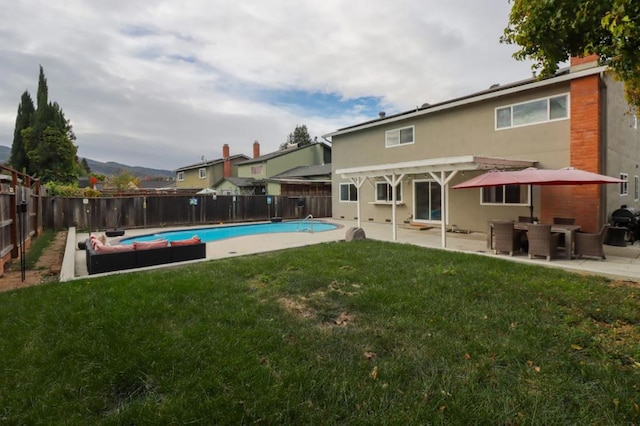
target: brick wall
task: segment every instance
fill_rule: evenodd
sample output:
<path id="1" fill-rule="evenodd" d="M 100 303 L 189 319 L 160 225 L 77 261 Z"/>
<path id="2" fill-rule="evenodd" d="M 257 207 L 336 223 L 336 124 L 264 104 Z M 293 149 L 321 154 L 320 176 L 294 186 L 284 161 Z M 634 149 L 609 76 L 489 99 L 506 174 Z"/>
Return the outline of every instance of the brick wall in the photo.
<path id="1" fill-rule="evenodd" d="M 571 81 L 570 144 L 570 163 L 572 167 L 596 173 L 600 173 L 600 125 L 600 111 L 601 107 L 600 96 L 600 75 L 593 75 Z M 574 217 L 583 230 L 589 232 L 598 232 L 601 221 L 601 185 L 581 185 L 573 186 L 544 187 L 541 191 L 541 221 L 551 221 L 554 216 Z M 578 58 L 586 60 L 590 58 Z"/>

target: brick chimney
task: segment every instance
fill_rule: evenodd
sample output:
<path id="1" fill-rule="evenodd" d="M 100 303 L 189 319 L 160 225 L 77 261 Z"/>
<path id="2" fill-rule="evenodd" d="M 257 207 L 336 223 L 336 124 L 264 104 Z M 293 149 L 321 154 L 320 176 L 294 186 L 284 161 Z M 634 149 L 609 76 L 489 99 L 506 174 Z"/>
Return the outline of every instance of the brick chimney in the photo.
<path id="1" fill-rule="evenodd" d="M 260 157 L 260 145 L 258 141 L 256 139 L 253 144 L 253 158 L 257 158 Z"/>
<path id="2" fill-rule="evenodd" d="M 229 157 L 230 155 L 230 149 L 228 144 L 224 144 L 222 150 L 222 154 L 224 162 L 223 167 L 223 177 L 230 177 L 231 175 L 231 166 Z"/>
<path id="3" fill-rule="evenodd" d="M 590 68 L 597 67 L 599 64 L 599 58 L 598 54 L 592 54 L 587 56 L 573 57 L 573 55 L 570 59 L 570 72 L 575 72 Z"/>

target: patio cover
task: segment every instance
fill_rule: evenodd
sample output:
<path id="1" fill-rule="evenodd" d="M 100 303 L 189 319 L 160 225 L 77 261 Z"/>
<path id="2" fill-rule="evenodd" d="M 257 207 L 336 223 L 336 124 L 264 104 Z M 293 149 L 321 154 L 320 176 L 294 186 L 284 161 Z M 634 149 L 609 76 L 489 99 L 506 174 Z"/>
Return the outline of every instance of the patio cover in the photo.
<path id="1" fill-rule="evenodd" d="M 397 241 L 396 200 L 396 187 L 406 175 L 428 174 L 441 185 L 441 217 L 442 247 L 446 248 L 446 225 L 448 221 L 448 184 L 458 171 L 503 169 L 516 169 L 528 167 L 532 167 L 537 161 L 510 159 L 470 155 L 466 156 L 445 157 L 405 162 L 385 164 L 339 169 L 335 170 L 336 175 L 344 179 L 349 179 L 355 186 L 357 190 L 357 209 L 358 227 L 361 227 L 360 201 L 361 202 L 360 190 L 365 181 L 371 178 L 383 177 L 392 188 L 392 224 L 393 240 Z"/>

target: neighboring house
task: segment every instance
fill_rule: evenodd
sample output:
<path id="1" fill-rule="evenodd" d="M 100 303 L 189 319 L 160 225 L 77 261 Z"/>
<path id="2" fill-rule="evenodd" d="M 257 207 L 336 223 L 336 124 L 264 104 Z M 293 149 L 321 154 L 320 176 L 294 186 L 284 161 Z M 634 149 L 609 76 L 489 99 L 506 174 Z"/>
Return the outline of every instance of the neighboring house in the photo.
<path id="1" fill-rule="evenodd" d="M 265 155 L 260 155 L 260 145 L 256 140 L 253 147 L 254 158 L 238 163 L 237 177 L 241 179 L 241 186 L 237 185 L 230 179 L 225 179 L 214 186 L 220 194 L 272 195 L 284 195 L 281 187 L 282 181 L 275 177 L 280 174 L 302 166 L 309 166 L 331 164 L 331 146 L 321 142 L 315 142 L 308 145 L 298 146 L 283 150 L 276 151 Z M 286 193 L 292 188 L 287 187 Z"/>
<path id="2" fill-rule="evenodd" d="M 243 154 L 231 156 L 228 144 L 224 144 L 222 150 L 222 158 L 210 161 L 206 161 L 188 166 L 182 167 L 176 170 L 176 187 L 178 190 L 183 189 L 190 189 L 199 190 L 205 188 L 213 188 L 219 182 L 227 177 L 237 176 L 237 164 L 250 158 Z"/>
<path id="3" fill-rule="evenodd" d="M 332 165 L 330 164 L 313 165 L 309 166 L 300 166 L 276 175 L 268 179 L 268 182 L 280 185 L 280 195 L 287 196 L 331 196 L 331 183 Z"/>
<path id="4" fill-rule="evenodd" d="M 367 221 L 400 223 L 404 221 L 436 224 L 442 227 L 486 232 L 488 220 L 511 219 L 529 215 L 529 196 L 533 198 L 534 213 L 541 221 L 551 223 L 554 217 L 574 217 L 583 230 L 595 233 L 621 205 L 639 207 L 640 137 L 636 118 L 625 101 L 622 84 L 593 57 L 571 59 L 571 67 L 545 80 L 530 79 L 506 85 L 494 85 L 486 91 L 432 105 L 427 104 L 410 111 L 388 116 L 381 113 L 379 118 L 330 133 L 333 152 L 333 198 L 332 209 L 334 217 Z M 510 186 L 493 188 L 450 190 L 451 186 L 469 179 L 489 169 L 521 169 L 530 166 L 549 169 L 572 167 L 625 179 L 628 183 L 617 185 L 554 186 L 533 187 L 530 195 L 528 186 Z"/>

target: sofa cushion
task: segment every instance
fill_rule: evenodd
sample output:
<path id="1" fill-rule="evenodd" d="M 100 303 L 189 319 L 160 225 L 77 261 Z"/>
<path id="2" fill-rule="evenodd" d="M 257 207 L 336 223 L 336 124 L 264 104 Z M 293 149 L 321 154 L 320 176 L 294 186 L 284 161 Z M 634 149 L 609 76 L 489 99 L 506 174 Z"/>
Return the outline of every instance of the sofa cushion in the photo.
<path id="1" fill-rule="evenodd" d="M 166 240 L 159 239 L 157 240 L 147 241 L 135 242 L 134 241 L 133 246 L 135 250 L 142 250 L 168 247 L 168 241 Z"/>
<path id="2" fill-rule="evenodd" d="M 195 235 L 194 236 L 188 239 L 173 241 L 171 242 L 171 246 L 183 246 L 197 244 L 201 243 L 201 239 Z"/>
<path id="3" fill-rule="evenodd" d="M 106 245 L 99 243 L 95 245 L 94 249 L 97 254 L 109 253 L 124 252 L 132 251 L 135 249 L 130 245 Z"/>

